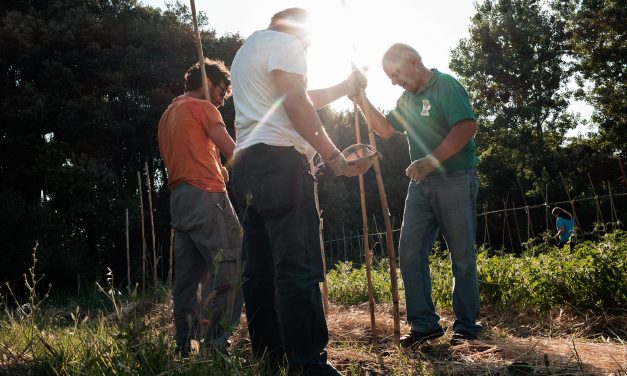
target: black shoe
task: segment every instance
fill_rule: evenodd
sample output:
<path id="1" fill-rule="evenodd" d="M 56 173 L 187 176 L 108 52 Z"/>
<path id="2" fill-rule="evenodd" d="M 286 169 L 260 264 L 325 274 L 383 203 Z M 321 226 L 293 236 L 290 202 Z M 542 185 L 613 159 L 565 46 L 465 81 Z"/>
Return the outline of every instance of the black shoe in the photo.
<path id="1" fill-rule="evenodd" d="M 427 341 L 431 340 L 436 339 L 444 335 L 444 331 L 441 327 L 433 331 L 426 333 L 422 333 L 417 331 L 411 330 L 410 333 L 400 338 L 400 342 L 401 346 L 406 348 L 408 347 L 417 346 Z"/>
<path id="2" fill-rule="evenodd" d="M 297 366 L 295 367 L 289 367 L 288 374 L 289 375 L 317 376 L 343 376 L 331 363 L 327 362 L 326 364 L 322 364 L 308 365 L 301 368 Z"/>
<path id="3" fill-rule="evenodd" d="M 464 331 L 455 331 L 452 337 L 450 342 L 451 346 L 454 346 L 459 345 L 465 343 L 469 341 L 476 340 L 477 336 Z"/>

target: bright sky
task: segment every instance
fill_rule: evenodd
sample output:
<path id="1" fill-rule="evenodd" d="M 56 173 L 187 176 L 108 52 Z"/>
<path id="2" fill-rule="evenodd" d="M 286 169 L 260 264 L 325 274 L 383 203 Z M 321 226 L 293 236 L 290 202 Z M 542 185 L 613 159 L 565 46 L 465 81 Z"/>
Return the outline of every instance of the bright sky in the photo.
<path id="1" fill-rule="evenodd" d="M 461 38 L 467 37 L 471 18 L 475 12 L 472 0 L 396 0 L 376 1 L 354 0 L 228 0 L 224 1 L 196 0 L 196 10 L 205 12 L 209 20 L 209 27 L 215 29 L 218 35 L 238 32 L 246 39 L 253 31 L 266 28 L 273 14 L 288 7 L 302 7 L 312 12 L 312 44 L 308 52 L 308 85 L 311 90 L 333 85 L 343 80 L 349 75 L 352 61 L 368 68 L 369 83 L 366 92 L 375 106 L 387 110 L 392 109 L 403 88 L 393 86 L 380 67 L 381 57 L 390 45 L 396 42 L 404 42 L 416 48 L 421 55 L 426 66 L 454 75 L 449 69 L 450 53 Z M 579 104 L 572 105 L 572 110 L 580 112 L 585 119 L 590 117 L 590 107 Z M 344 98 L 332 104 L 335 109 L 352 109 L 352 102 Z M 165 9 L 164 3 L 169 0 L 141 0 L 144 4 Z M 588 131 L 582 128 L 568 134 Z M 182 0 L 184 4 L 189 5 L 189 1 Z"/>

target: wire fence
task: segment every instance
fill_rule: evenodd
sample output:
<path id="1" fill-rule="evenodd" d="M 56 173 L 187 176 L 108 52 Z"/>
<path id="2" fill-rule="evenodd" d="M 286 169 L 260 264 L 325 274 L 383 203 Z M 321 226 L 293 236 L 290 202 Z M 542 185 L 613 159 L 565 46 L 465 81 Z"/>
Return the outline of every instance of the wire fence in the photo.
<path id="1" fill-rule="evenodd" d="M 627 196 L 627 192 L 615 194 L 610 191 L 608 195 L 596 195 L 589 197 L 513 207 L 508 207 L 508 200 L 504 198 L 503 209 L 487 211 L 487 204 L 483 206 L 483 211 L 477 213 L 477 245 L 505 249 L 515 252 L 522 250 L 522 244 L 546 231 L 552 231 L 554 222 L 550 214 L 550 208 L 561 205 L 570 205 L 570 210 L 575 218 L 579 232 L 592 231 L 600 225 L 611 231 L 623 227 L 621 218 L 624 214 L 616 208 L 616 200 Z M 330 229 L 324 229 L 324 245 L 327 264 L 332 265 L 340 261 L 351 261 L 360 265 L 364 262 L 363 235 L 363 229 L 357 230 L 347 230 L 343 228 L 341 232 Z M 381 230 L 374 215 L 369 224 L 368 238 L 374 259 L 387 258 L 387 251 L 385 247 L 386 233 Z M 579 221 L 577 213 L 579 209 L 587 216 L 594 209 L 594 220 Z M 393 226 L 393 237 L 397 245 L 400 234 L 400 227 Z M 577 204 L 588 203 L 593 201 L 595 205 L 581 206 L 577 209 Z M 437 242 L 442 244 L 445 240 L 439 235 Z M 538 222 L 544 217 L 543 223 Z"/>

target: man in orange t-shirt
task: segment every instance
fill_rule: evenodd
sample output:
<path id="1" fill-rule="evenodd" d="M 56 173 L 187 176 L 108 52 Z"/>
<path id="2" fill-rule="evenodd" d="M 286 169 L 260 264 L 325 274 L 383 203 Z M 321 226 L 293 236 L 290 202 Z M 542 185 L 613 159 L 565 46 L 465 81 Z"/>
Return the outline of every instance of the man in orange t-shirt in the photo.
<path id="1" fill-rule="evenodd" d="M 222 106 L 226 97 L 230 94 L 230 73 L 222 61 L 205 59 L 205 68 L 209 86 L 210 99 L 206 101 L 203 93 L 200 68 L 198 63 L 189 68 L 185 76 L 185 93 L 174 99 L 160 119 L 158 131 L 159 150 L 167 170 L 170 199 L 171 225 L 176 231 L 174 240 L 175 274 L 175 284 L 173 294 L 176 350 L 184 355 L 189 353 L 191 339 L 203 341 L 208 350 L 225 350 L 230 332 L 238 325 L 243 302 L 240 289 L 241 229 L 233 208 L 226 192 L 227 173 L 220 160 L 220 151 L 228 161 L 232 158 L 235 143 L 229 135 L 217 107 Z"/>

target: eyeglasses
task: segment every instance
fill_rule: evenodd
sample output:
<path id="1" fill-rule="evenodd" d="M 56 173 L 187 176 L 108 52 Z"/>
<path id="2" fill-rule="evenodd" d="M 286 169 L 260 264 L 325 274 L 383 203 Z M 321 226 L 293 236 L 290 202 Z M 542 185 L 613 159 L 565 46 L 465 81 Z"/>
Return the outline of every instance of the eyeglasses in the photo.
<path id="1" fill-rule="evenodd" d="M 228 90 L 226 86 L 218 84 L 215 84 L 215 88 L 220 90 L 219 93 L 221 98 L 224 98 L 226 95 Z"/>

